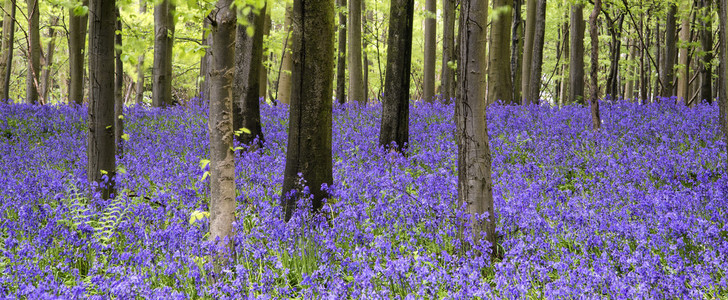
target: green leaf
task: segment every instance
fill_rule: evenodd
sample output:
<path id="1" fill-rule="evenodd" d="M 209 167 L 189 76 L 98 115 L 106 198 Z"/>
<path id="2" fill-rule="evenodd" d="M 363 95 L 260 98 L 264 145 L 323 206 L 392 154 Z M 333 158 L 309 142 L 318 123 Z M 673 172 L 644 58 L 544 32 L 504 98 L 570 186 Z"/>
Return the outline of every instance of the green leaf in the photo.
<path id="1" fill-rule="evenodd" d="M 76 16 L 84 16 L 88 14 L 88 6 L 84 6 L 82 5 L 80 6 L 76 6 L 73 10 L 73 14 Z"/>
<path id="2" fill-rule="evenodd" d="M 207 167 L 210 162 L 210 160 L 206 159 L 201 159 L 199 163 L 200 169 L 204 169 L 203 170 Z"/>
<path id="3" fill-rule="evenodd" d="M 129 135 L 127 134 L 122 134 L 121 137 L 121 139 L 125 140 L 123 141 L 128 141 L 129 139 Z"/>

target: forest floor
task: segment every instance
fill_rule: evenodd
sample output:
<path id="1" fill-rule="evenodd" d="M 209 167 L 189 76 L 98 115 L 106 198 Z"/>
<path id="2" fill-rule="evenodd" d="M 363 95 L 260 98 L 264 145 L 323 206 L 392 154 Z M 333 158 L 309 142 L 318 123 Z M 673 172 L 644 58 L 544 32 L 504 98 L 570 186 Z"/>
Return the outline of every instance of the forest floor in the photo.
<path id="1" fill-rule="evenodd" d="M 493 161 L 494 193 L 499 245 L 505 252 L 504 258 L 494 263 L 476 250 L 488 247 L 475 240 L 475 249 L 462 246 L 460 225 L 466 221 L 456 199 L 457 190 L 453 106 L 418 103 L 411 108 L 409 153 L 406 157 L 377 148 L 380 106 L 335 108 L 333 133 L 334 181 L 322 218 L 302 210 L 288 223 L 282 222 L 279 197 L 285 160 L 287 108 L 262 105 L 266 148 L 255 152 L 237 151 L 238 211 L 235 226 L 235 253 L 217 274 L 210 260 L 211 246 L 206 242 L 209 191 L 204 161 L 208 156 L 207 111 L 200 107 L 177 107 L 163 110 L 130 108 L 125 116 L 127 140 L 118 163 L 119 196 L 109 202 L 85 195 L 86 141 L 85 108 L 10 105 L 0 106 L 0 298 L 247 298 L 511 298 L 666 298 L 695 299 L 728 298 L 728 177 L 715 104 L 687 108 L 671 104 L 638 105 L 629 103 L 602 104 L 603 131 L 591 132 L 588 108 L 573 106 L 562 108 L 493 106 L 487 111 Z"/>

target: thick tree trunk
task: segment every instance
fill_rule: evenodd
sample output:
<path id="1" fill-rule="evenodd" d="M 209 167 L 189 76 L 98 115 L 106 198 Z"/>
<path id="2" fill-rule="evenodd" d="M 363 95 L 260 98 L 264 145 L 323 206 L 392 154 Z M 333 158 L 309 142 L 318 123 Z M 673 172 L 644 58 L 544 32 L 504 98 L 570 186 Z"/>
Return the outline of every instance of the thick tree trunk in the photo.
<path id="1" fill-rule="evenodd" d="M 114 140 L 115 125 L 114 118 L 114 66 L 113 62 L 115 49 L 114 45 L 115 27 L 115 0 L 91 0 L 89 8 L 89 79 L 90 85 L 88 113 L 88 144 L 87 153 L 88 161 L 87 177 L 89 182 L 97 182 L 103 199 L 109 199 L 115 191 L 116 160 L 115 162 L 116 147 Z M 107 181 L 102 177 L 108 177 Z"/>
<path id="2" fill-rule="evenodd" d="M 684 46 L 680 47 L 678 60 L 681 67 L 679 71 L 677 82 L 677 101 L 686 105 L 689 100 L 688 90 L 690 72 L 689 68 L 688 51 L 687 45 L 690 41 L 690 33 L 691 29 L 690 22 L 690 17 L 689 15 L 683 18 L 680 31 L 680 42 Z M 687 6 L 683 6 L 680 10 L 687 10 Z"/>
<path id="3" fill-rule="evenodd" d="M 12 64 L 14 43 L 15 23 L 15 15 L 16 7 L 15 0 L 6 0 L 4 4 L 2 42 L 2 55 L 0 58 L 0 80 L 3 80 L 0 92 L 0 101 L 7 103 L 9 102 L 9 86 L 12 73 Z"/>
<path id="4" fill-rule="evenodd" d="M 263 49 L 261 61 L 261 65 L 259 69 L 259 95 L 265 101 L 267 97 L 268 73 L 268 50 L 267 45 L 263 42 Z M 263 34 L 264 41 L 266 36 L 270 36 L 270 31 L 272 23 L 271 18 L 271 7 L 267 5 L 266 8 L 264 21 Z"/>
<path id="5" fill-rule="evenodd" d="M 337 0 L 339 23 L 337 37 L 338 40 L 337 57 L 336 86 L 335 100 L 336 98 L 340 104 L 346 103 L 346 62 L 347 58 L 346 54 L 347 36 L 347 15 L 344 11 L 347 6 L 347 0 Z"/>
<path id="6" fill-rule="evenodd" d="M 456 4 L 455 0 L 442 0 L 443 10 L 443 39 L 441 75 L 441 88 L 440 93 L 444 102 L 449 103 L 451 102 L 451 98 L 455 97 L 456 91 L 456 87 L 455 82 L 456 72 L 450 65 L 454 63 L 456 55 L 455 50 L 455 8 Z"/>
<path id="7" fill-rule="evenodd" d="M 510 63 L 510 38 L 513 0 L 494 0 L 494 13 L 499 15 L 492 17 L 492 24 L 490 33 L 489 54 L 488 83 L 488 103 L 493 103 L 499 100 L 507 104 L 514 104 L 513 91 Z"/>
<path id="8" fill-rule="evenodd" d="M 334 53 L 335 13 L 333 1 L 327 0 L 294 0 L 293 9 L 293 56 L 293 66 L 290 117 L 285 171 L 281 197 L 286 221 L 291 218 L 296 208 L 296 203 L 301 194 L 291 193 L 295 190 L 300 193 L 302 189 L 299 173 L 313 196 L 312 202 L 313 210 L 317 211 L 323 206 L 323 199 L 328 197 L 328 192 L 322 189 L 322 184 L 331 185 L 333 181 L 332 170 L 332 93 Z"/>
<path id="9" fill-rule="evenodd" d="M 526 18 L 524 35 L 525 35 L 522 65 L 521 86 L 522 95 L 521 104 L 525 105 L 526 104 L 532 103 L 533 99 L 528 99 L 530 96 L 530 89 L 532 69 L 532 60 L 533 54 L 534 36 L 537 20 L 536 21 L 537 0 L 526 0 L 527 5 L 526 10 Z"/>
<path id="10" fill-rule="evenodd" d="M 122 31 L 123 31 L 120 12 L 117 7 L 116 12 L 117 21 L 116 22 L 115 47 L 115 65 L 114 104 L 115 116 L 114 120 L 115 124 L 115 144 L 117 148 L 116 152 L 119 156 L 123 156 L 124 150 L 124 141 L 122 137 L 124 133 L 123 106 L 124 108 L 123 93 L 124 76 L 123 63 L 121 57 L 123 53 L 122 50 Z"/>
<path id="11" fill-rule="evenodd" d="M 38 102 L 40 82 L 40 77 L 41 71 L 40 66 L 40 58 L 41 48 L 39 28 L 39 4 L 38 0 L 27 0 L 27 4 L 29 20 L 28 37 L 29 35 L 28 46 L 28 52 L 29 56 L 28 68 L 26 74 L 26 103 L 31 104 L 35 104 Z M 41 104 L 43 104 L 43 100 L 41 100 Z"/>
<path id="12" fill-rule="evenodd" d="M 462 29 L 460 39 L 461 63 L 459 67 L 459 96 L 456 100 L 455 115 L 457 130 L 456 138 L 458 143 L 458 200 L 461 205 L 465 205 L 470 218 L 473 242 L 484 240 L 491 244 L 491 256 L 495 257 L 497 248 L 495 232 L 495 217 L 493 197 L 492 193 L 493 185 L 491 171 L 491 156 L 487 131 L 485 94 L 486 77 L 484 72 L 486 61 L 485 53 L 481 50 L 486 40 L 486 27 L 482 25 L 488 20 L 488 1 L 474 0 L 461 1 L 461 10 L 460 25 Z"/>
<path id="13" fill-rule="evenodd" d="M 137 71 L 136 92 L 135 105 L 139 106 L 143 104 L 145 87 L 145 70 L 144 65 L 145 55 L 143 54 L 138 57 Z M 140 1 L 139 11 L 140 15 L 145 14 L 147 9 L 146 1 Z M 203 46 L 205 40 L 203 37 Z"/>
<path id="14" fill-rule="evenodd" d="M 363 85 L 362 64 L 362 59 L 361 54 L 362 50 L 361 43 L 361 0 L 350 0 L 349 11 L 348 37 L 350 49 L 348 57 L 349 75 L 349 99 L 356 101 L 360 104 L 365 104 L 367 99 L 365 97 L 365 89 Z"/>
<path id="15" fill-rule="evenodd" d="M 171 106 L 173 103 L 171 89 L 172 91 L 172 61 L 175 25 L 173 17 L 175 8 L 170 0 L 164 0 L 154 7 L 155 29 L 155 40 L 154 51 L 153 74 L 152 97 L 152 105 L 155 107 L 162 107 Z"/>
<path id="16" fill-rule="evenodd" d="M 511 52 L 510 63 L 512 87 L 512 98 L 514 103 L 520 103 L 522 98 L 521 91 L 522 84 L 521 79 L 521 68 L 523 49 L 523 21 L 521 15 L 523 0 L 513 0 L 514 7 L 514 11 L 511 29 Z"/>
<path id="17" fill-rule="evenodd" d="M 673 3 L 668 2 L 668 7 L 665 31 L 665 56 L 662 61 L 663 63 L 662 67 L 663 71 L 661 80 L 662 84 L 661 97 L 670 97 L 674 95 L 674 74 L 673 70 L 677 52 L 677 48 L 675 36 L 676 30 L 676 20 L 677 6 Z"/>
<path id="18" fill-rule="evenodd" d="M 428 14 L 425 18 L 424 31 L 424 38 L 425 42 L 424 47 L 424 53 L 423 78 L 424 76 L 423 88 L 424 100 L 430 102 L 434 101 L 435 89 L 435 76 L 436 54 L 436 20 L 437 0 L 425 0 L 425 9 Z"/>
<path id="19" fill-rule="evenodd" d="M 590 73 L 591 81 L 591 86 L 590 88 L 591 92 L 590 101 L 591 111 L 593 130 L 599 130 L 601 127 L 601 121 L 599 107 L 599 91 L 598 80 L 599 56 L 597 20 L 601 9 L 601 0 L 594 0 L 594 8 L 589 19 L 590 27 L 591 49 L 591 69 Z"/>
<path id="20" fill-rule="evenodd" d="M 291 100 L 291 74 L 293 65 L 292 58 L 293 53 L 291 53 L 292 39 L 292 8 L 287 5 L 284 23 L 284 32 L 287 32 L 285 42 L 283 48 L 282 59 L 280 68 L 276 94 L 278 99 L 281 103 L 290 104 Z"/>
<path id="21" fill-rule="evenodd" d="M 397 150 L 402 151 L 407 147 L 409 130 L 409 100 L 412 41 L 413 18 L 414 0 L 391 0 L 390 22 L 388 38 L 386 76 L 383 98 L 382 117 L 380 129 L 379 144 L 385 147 L 391 147 L 393 142 Z"/>
<path id="22" fill-rule="evenodd" d="M 210 49 L 211 64 L 209 66 L 210 89 L 209 112 L 210 160 L 209 164 L 210 176 L 210 240 L 217 241 L 217 246 L 233 248 L 233 243 L 228 240 L 232 235 L 232 224 L 235 219 L 236 206 L 235 201 L 236 194 L 235 187 L 235 167 L 233 150 L 232 103 L 232 86 L 234 75 L 234 67 L 233 63 L 235 56 L 236 13 L 230 9 L 233 0 L 219 0 L 210 16 L 212 45 Z"/>
<path id="23" fill-rule="evenodd" d="M 263 33 L 265 17 L 265 6 L 259 14 L 250 13 L 247 17 L 249 25 L 237 24 L 237 34 L 235 44 L 235 75 L 233 85 L 233 129 L 236 133 L 236 139 L 242 144 L 249 145 L 257 140 L 257 147 L 263 147 L 264 138 L 260 118 L 260 78 L 259 74 L 263 48 Z M 253 37 L 247 34 L 247 26 L 254 26 Z"/>
<path id="24" fill-rule="evenodd" d="M 571 59 L 569 67 L 569 85 L 570 87 L 568 99 L 573 102 L 583 105 L 585 104 L 584 85 L 584 41 L 585 23 L 583 17 L 583 4 L 573 4 L 571 9 L 570 20 L 571 29 L 570 46 L 570 55 Z"/>
<path id="25" fill-rule="evenodd" d="M 536 15 L 536 21 L 533 38 L 533 43 L 531 67 L 531 72 L 529 76 L 530 83 L 529 84 L 529 90 L 526 104 L 539 104 L 540 100 L 541 77 L 545 29 L 545 22 L 546 0 L 538 0 Z"/>
<path id="26" fill-rule="evenodd" d="M 712 28 L 712 0 L 702 0 L 701 3 L 704 10 L 704 14 L 701 19 L 701 40 L 702 50 L 704 53 L 701 66 L 701 86 L 699 100 L 706 101 L 710 103 L 712 102 L 712 69 L 713 51 Z"/>
<path id="27" fill-rule="evenodd" d="M 84 72 L 85 62 L 84 64 L 86 41 L 86 34 L 88 26 L 88 14 L 78 16 L 74 14 L 74 9 L 71 7 L 69 14 L 69 70 L 70 75 L 69 92 L 69 98 L 68 103 L 74 103 L 80 106 L 83 102 L 84 90 Z M 83 0 L 81 5 L 87 5 L 89 0 Z"/>
<path id="28" fill-rule="evenodd" d="M 47 48 L 44 59 L 43 68 L 41 76 L 41 98 L 48 102 L 48 95 L 52 82 L 50 75 L 53 62 L 53 57 L 55 50 L 55 42 L 56 32 L 55 28 L 58 24 L 58 17 L 53 16 L 48 31 L 49 41 L 47 45 Z"/>

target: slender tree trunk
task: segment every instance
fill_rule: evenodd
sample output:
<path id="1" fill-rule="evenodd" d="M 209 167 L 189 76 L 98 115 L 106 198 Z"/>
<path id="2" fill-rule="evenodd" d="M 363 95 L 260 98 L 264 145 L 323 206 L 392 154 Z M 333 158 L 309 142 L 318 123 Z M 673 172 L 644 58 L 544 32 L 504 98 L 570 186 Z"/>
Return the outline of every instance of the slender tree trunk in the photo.
<path id="1" fill-rule="evenodd" d="M 485 71 L 486 57 L 484 51 L 479 51 L 486 42 L 486 28 L 483 24 L 488 20 L 488 1 L 474 0 L 466 0 L 461 2 L 460 28 L 462 28 L 460 42 L 460 55 L 462 59 L 459 68 L 459 96 L 456 100 L 455 115 L 457 128 L 458 156 L 458 200 L 461 205 L 465 205 L 470 218 L 473 242 L 484 239 L 491 244 L 491 256 L 495 257 L 497 248 L 495 232 L 495 218 L 493 197 L 492 193 L 493 185 L 491 171 L 491 156 L 487 131 L 485 94 L 486 77 Z"/>
<path id="2" fill-rule="evenodd" d="M 621 44 L 621 35 L 623 28 L 624 15 L 620 15 L 617 20 L 611 20 L 609 27 L 611 41 L 610 44 L 610 67 L 607 79 L 606 94 L 613 100 L 618 99 L 620 94 L 619 87 L 619 75 L 621 52 L 622 45 Z"/>
<path id="3" fill-rule="evenodd" d="M 260 61 L 262 61 L 263 37 L 265 6 L 259 14 L 250 13 L 247 17 L 249 24 L 253 26 L 254 30 L 253 36 L 249 36 L 245 25 L 238 24 L 235 45 L 235 75 L 233 85 L 233 129 L 236 133 L 237 140 L 242 144 L 249 145 L 257 140 L 257 147 L 263 147 L 264 139 L 260 118 L 260 88 L 259 75 Z"/>
<path id="4" fill-rule="evenodd" d="M 51 19 L 51 23 L 48 29 L 48 35 L 50 39 L 47 45 L 47 49 L 45 54 L 42 73 L 41 78 L 41 98 L 49 102 L 48 99 L 48 93 L 52 84 L 50 75 L 53 62 L 53 57 L 55 50 L 55 42 L 56 32 L 55 28 L 58 24 L 58 17 L 53 16 Z"/>
<path id="5" fill-rule="evenodd" d="M 368 20 L 372 17 L 371 12 L 366 9 L 366 0 L 361 0 L 362 24 L 362 46 L 363 78 L 363 86 L 364 92 L 365 102 L 368 102 L 369 98 L 369 67 L 370 63 L 367 52 L 368 46 L 367 27 L 368 29 Z"/>
<path id="6" fill-rule="evenodd" d="M 449 65 L 455 63 L 456 50 L 455 47 L 455 10 L 456 4 L 455 0 L 442 0 L 443 10 L 443 35 L 441 77 L 441 96 L 444 102 L 449 103 L 451 102 L 451 98 L 455 97 L 455 81 L 456 71 Z"/>
<path id="7" fill-rule="evenodd" d="M 349 98 L 360 104 L 366 104 L 365 90 L 363 84 L 361 48 L 361 0 L 350 0 L 349 11 L 348 37 L 350 49 L 348 57 L 349 59 Z"/>
<path id="8" fill-rule="evenodd" d="M 114 120 L 115 124 L 115 144 L 117 148 L 117 153 L 119 156 L 123 156 L 124 150 L 124 141 L 122 138 L 124 131 L 123 109 L 124 105 L 123 92 L 124 78 L 123 63 L 121 58 L 123 53 L 122 50 L 122 35 L 123 30 L 120 13 L 117 6 L 116 13 L 117 20 L 116 23 L 115 46 L 115 83 L 114 87 L 115 91 L 114 95 L 115 97 L 114 105 L 115 109 L 115 116 Z"/>
<path id="9" fill-rule="evenodd" d="M 726 160 L 728 163 L 728 67 L 727 63 L 728 55 L 728 0 L 719 0 L 719 38 L 721 43 L 719 53 L 720 68 L 719 85 L 719 105 L 720 109 L 719 120 L 724 136 L 724 141 L 726 145 Z M 728 166 L 726 166 L 726 171 L 728 171 Z"/>
<path id="10" fill-rule="evenodd" d="M 668 7 L 665 30 L 665 55 L 662 68 L 663 69 L 661 81 L 663 85 L 661 92 L 661 97 L 669 97 L 673 96 L 674 84 L 674 74 L 673 70 L 677 52 L 677 48 L 675 36 L 676 30 L 676 19 L 677 7 L 674 3 L 668 2 Z"/>
<path id="11" fill-rule="evenodd" d="M 562 28 L 563 35 L 562 44 L 562 64 L 560 72 L 562 77 L 561 82 L 559 96 L 559 103 L 558 107 L 563 107 L 563 105 L 569 102 L 568 96 L 569 92 L 569 74 L 570 52 L 569 48 L 570 44 L 569 17 L 569 11 L 565 9 L 563 18 L 564 22 Z M 563 6 L 565 8 L 569 7 L 568 0 L 565 0 Z"/>
<path id="12" fill-rule="evenodd" d="M 347 58 L 346 54 L 347 36 L 347 15 L 344 10 L 347 8 L 347 0 L 337 0 L 339 23 L 337 36 L 338 42 L 336 81 L 336 98 L 340 104 L 346 103 L 346 62 Z"/>
<path id="13" fill-rule="evenodd" d="M 261 65 L 259 69 L 259 95 L 265 101 L 267 93 L 268 75 L 268 48 L 266 44 L 267 43 L 263 43 L 263 49 L 261 61 Z M 264 20 L 263 34 L 263 38 L 265 41 L 265 37 L 270 36 L 271 22 L 271 8 L 266 2 L 266 8 Z"/>
<path id="14" fill-rule="evenodd" d="M 115 192 L 116 160 L 115 162 L 116 147 L 114 140 L 115 125 L 114 118 L 114 64 L 109 62 L 114 62 L 115 10 L 115 0 L 91 0 L 89 8 L 89 77 L 90 87 L 88 113 L 88 146 L 87 151 L 88 163 L 87 176 L 89 182 L 97 182 L 103 199 L 110 199 Z M 108 177 L 108 182 L 103 178 Z"/>
<path id="15" fill-rule="evenodd" d="M 144 65 L 145 55 L 143 54 L 138 57 L 137 71 L 136 92 L 135 104 L 138 106 L 143 105 L 145 86 L 145 70 Z M 146 1 L 140 1 L 139 11 L 140 15 L 145 14 L 147 9 Z M 205 40 L 203 37 L 203 46 Z"/>
<path id="16" fill-rule="evenodd" d="M 435 75 L 436 53 L 436 20 L 437 0 L 425 0 L 425 9 L 428 14 L 425 18 L 424 31 L 424 37 L 425 41 L 424 50 L 424 62 L 423 69 L 424 85 L 423 92 L 425 101 L 432 102 L 435 94 Z"/>
<path id="17" fill-rule="evenodd" d="M 170 0 L 164 0 L 154 7 L 155 29 L 155 37 L 152 94 L 152 105 L 155 107 L 162 107 L 171 106 L 173 103 L 171 89 L 172 91 L 172 60 L 175 26 L 173 17 L 175 8 Z"/>
<path id="18" fill-rule="evenodd" d="M 679 63 L 681 66 L 678 77 L 677 84 L 677 100 L 686 105 L 690 97 L 688 94 L 688 86 L 690 73 L 688 55 L 688 47 L 687 45 L 690 41 L 690 16 L 688 16 L 683 18 L 680 31 L 680 41 L 682 45 L 679 50 Z M 680 10 L 687 10 L 688 6 L 683 6 Z"/>
<path id="19" fill-rule="evenodd" d="M 712 69 L 713 51 L 712 28 L 712 0 L 702 0 L 701 2 L 704 10 L 704 14 L 701 19 L 701 40 L 702 50 L 704 53 L 701 66 L 701 90 L 699 100 L 703 100 L 712 103 Z"/>
<path id="20" fill-rule="evenodd" d="M 293 65 L 290 49 L 292 44 L 292 8 L 287 5 L 286 14 L 284 21 L 284 32 L 287 32 L 286 37 L 286 41 L 283 48 L 282 60 L 279 74 L 278 85 L 276 94 L 278 99 L 281 103 L 290 104 L 291 94 L 291 73 Z"/>
<path id="21" fill-rule="evenodd" d="M 514 104 L 513 91 L 510 63 L 510 38 L 513 0 L 494 0 L 494 14 L 498 14 L 492 18 L 489 48 L 488 88 L 487 92 L 488 103 L 493 103 L 499 100 L 507 104 Z"/>
<path id="22" fill-rule="evenodd" d="M 332 172 L 332 96 L 334 52 L 335 13 L 333 0 L 294 0 L 293 9 L 293 65 L 290 119 L 282 195 L 282 199 L 286 221 L 291 218 L 296 208 L 296 201 L 301 195 L 290 192 L 295 191 L 300 193 L 302 189 L 300 178 L 301 175 L 313 196 L 312 205 L 314 211 L 318 211 L 323 206 L 323 199 L 328 197 L 327 191 L 321 188 L 323 184 L 331 185 L 333 181 Z"/>
<path id="23" fill-rule="evenodd" d="M 584 84 L 584 39 L 585 23 L 583 17 L 583 4 L 573 4 L 571 9 L 570 20 L 571 27 L 570 48 L 571 53 L 570 54 L 571 59 L 569 67 L 569 85 L 570 87 L 568 99 L 582 105 L 585 105 Z"/>
<path id="24" fill-rule="evenodd" d="M 41 71 L 40 66 L 40 55 L 41 49 L 39 29 L 39 4 L 38 0 L 27 0 L 27 4 L 29 20 L 29 24 L 28 33 L 29 37 L 28 46 L 29 61 L 26 79 L 26 103 L 31 104 L 37 104 L 39 95 L 40 75 Z"/>
<path id="25" fill-rule="evenodd" d="M 85 65 L 84 61 L 85 55 L 86 34 L 88 26 L 88 15 L 75 15 L 72 7 L 69 13 L 69 69 L 70 76 L 69 91 L 69 104 L 74 103 L 79 106 L 83 103 L 84 89 L 84 69 Z M 87 5 L 89 0 L 83 0 L 81 5 Z"/>
<path id="26" fill-rule="evenodd" d="M 594 9 L 591 14 L 589 19 L 590 27 L 591 49 L 591 69 L 590 73 L 591 81 L 591 92 L 590 101 L 591 111 L 593 130 L 599 130 L 601 126 L 601 121 L 599 109 L 599 93 L 598 78 L 599 56 L 597 20 L 601 9 L 601 0 L 594 0 Z"/>
<path id="27" fill-rule="evenodd" d="M 233 132 L 231 111 L 233 99 L 232 92 L 232 86 L 234 75 L 234 68 L 233 64 L 235 53 L 236 13 L 230 9 L 233 0 L 219 0 L 210 16 L 211 20 L 211 27 L 212 46 L 210 50 L 211 63 L 209 67 L 210 86 L 209 111 L 210 160 L 209 164 L 210 174 L 210 240 L 217 241 L 218 246 L 229 249 L 233 247 L 233 243 L 228 240 L 232 235 L 232 224 L 235 219 L 236 203 L 234 154 L 232 149 L 233 145 Z"/>
<path id="28" fill-rule="evenodd" d="M 661 68 L 662 64 L 661 65 L 662 47 L 656 46 L 655 49 L 655 55 L 656 61 L 654 67 L 657 74 L 654 81 L 652 96 L 652 101 L 661 101 L 657 98 L 661 91 L 662 84 L 661 80 L 664 69 Z M 656 20 L 655 25 L 655 45 L 662 45 L 660 38 L 660 20 Z"/>
<path id="29" fill-rule="evenodd" d="M 627 67 L 629 71 L 626 75 L 630 77 L 626 81 L 624 99 L 628 99 L 633 100 L 635 99 L 634 90 L 635 82 L 635 78 L 637 75 L 637 65 Z M 628 39 L 627 46 L 629 50 L 628 61 L 635 61 L 636 59 L 637 47 L 632 39 Z"/>
<path id="30" fill-rule="evenodd" d="M 209 47 L 201 59 L 200 66 L 200 76 L 203 80 L 199 89 L 203 102 L 209 103 L 210 97 L 210 88 L 211 81 L 210 74 L 210 70 L 212 62 L 211 51 L 213 41 L 211 31 L 211 22 L 209 18 L 205 18 L 203 21 L 202 45 Z"/>
<path id="31" fill-rule="evenodd" d="M 523 0 L 513 0 L 513 6 L 514 10 L 511 28 L 511 35 L 510 64 L 512 88 L 512 101 L 515 103 L 520 103 L 521 98 L 521 74 L 520 63 L 522 59 L 523 42 L 521 37 L 523 32 L 522 19 L 521 15 Z"/>
<path id="32" fill-rule="evenodd" d="M 14 43 L 15 23 L 15 15 L 16 7 L 15 0 L 5 0 L 4 7 L 2 42 L 2 55 L 0 58 L 0 79 L 3 80 L 0 92 L 0 101 L 7 103 L 9 102 L 9 85 L 12 74 L 12 64 Z"/>
<path id="33" fill-rule="evenodd" d="M 647 92 L 648 90 L 648 74 L 647 65 L 645 60 L 646 54 L 648 50 L 645 44 L 643 42 L 640 48 L 640 88 L 639 103 L 645 104 L 648 98 Z M 644 29 L 644 17 L 643 15 L 640 16 L 639 31 L 641 34 Z"/>
<path id="34" fill-rule="evenodd" d="M 536 15 L 536 21 L 533 38 L 533 43 L 531 67 L 531 73 L 529 76 L 530 81 L 529 88 L 529 95 L 525 104 L 538 104 L 540 100 L 541 76 L 544 40 L 545 32 L 545 22 L 546 0 L 538 0 Z"/>
<path id="35" fill-rule="evenodd" d="M 534 45 L 534 36 L 537 20 L 536 14 L 537 6 L 537 0 L 526 0 L 527 5 L 526 10 L 525 36 L 522 65 L 521 86 L 522 95 L 521 104 L 525 105 L 526 104 L 532 103 L 533 99 L 529 99 L 531 90 L 530 88 L 532 69 L 532 61 Z"/>
<path id="36" fill-rule="evenodd" d="M 398 150 L 402 151 L 407 147 L 409 136 L 409 99 L 413 20 L 414 0 L 391 0 L 390 22 L 388 39 L 386 77 L 383 98 L 382 117 L 380 130 L 379 145 L 390 148 L 394 142 Z"/>

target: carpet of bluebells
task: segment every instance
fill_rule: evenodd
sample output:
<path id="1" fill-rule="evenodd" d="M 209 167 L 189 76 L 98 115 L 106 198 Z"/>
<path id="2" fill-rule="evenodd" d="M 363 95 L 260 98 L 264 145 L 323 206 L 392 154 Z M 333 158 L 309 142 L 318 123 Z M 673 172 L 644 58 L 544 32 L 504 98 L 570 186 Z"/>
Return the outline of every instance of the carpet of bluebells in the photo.
<path id="1" fill-rule="evenodd" d="M 237 214 L 231 262 L 216 269 L 210 257 L 214 250 L 207 240 L 209 184 L 204 162 L 209 157 L 205 107 L 193 105 L 168 109 L 129 108 L 125 115 L 127 139 L 123 157 L 119 157 L 119 195 L 110 201 L 87 195 L 85 108 L 12 105 L 0 105 L 0 298 L 61 298 L 199 298 L 454 299 L 587 298 L 634 299 L 657 298 L 704 299 L 728 297 L 728 182 L 724 148 L 717 122 L 718 106 L 705 104 L 690 109 L 671 104 L 602 103 L 603 131 L 591 132 L 588 108 L 573 106 L 562 108 L 493 106 L 488 110 L 499 243 L 506 255 L 493 263 L 482 252 L 484 242 L 468 240 L 469 233 L 460 230 L 467 220 L 457 202 L 456 151 L 452 105 L 416 103 L 411 109 L 409 154 L 387 153 L 377 146 L 381 107 L 339 107 L 334 110 L 334 184 L 328 187 L 332 195 L 319 216 L 302 209 L 289 223 L 283 222 L 279 199 L 285 158 L 287 107 L 262 106 L 266 148 L 253 152 L 237 150 Z"/>

